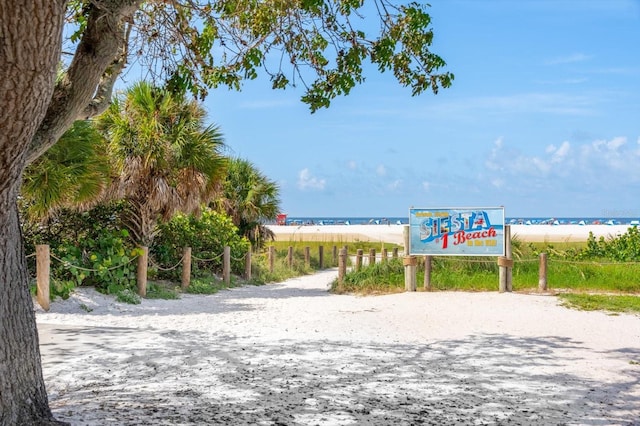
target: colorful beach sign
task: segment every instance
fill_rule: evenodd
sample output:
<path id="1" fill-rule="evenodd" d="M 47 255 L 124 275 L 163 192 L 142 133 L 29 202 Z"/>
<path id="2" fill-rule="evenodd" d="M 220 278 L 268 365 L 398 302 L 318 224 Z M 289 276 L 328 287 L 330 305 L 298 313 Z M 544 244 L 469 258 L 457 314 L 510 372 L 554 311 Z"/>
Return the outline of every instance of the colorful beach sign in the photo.
<path id="1" fill-rule="evenodd" d="M 411 208 L 409 215 L 409 235 L 410 255 L 467 256 L 504 256 L 504 207 L 478 208 L 472 207 L 470 208 Z"/>

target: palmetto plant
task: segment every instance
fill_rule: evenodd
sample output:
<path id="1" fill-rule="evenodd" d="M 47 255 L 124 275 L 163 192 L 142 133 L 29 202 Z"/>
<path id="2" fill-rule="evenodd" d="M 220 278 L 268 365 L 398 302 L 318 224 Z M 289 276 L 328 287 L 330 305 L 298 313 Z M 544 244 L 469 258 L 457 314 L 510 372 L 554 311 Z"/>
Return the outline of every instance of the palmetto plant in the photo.
<path id="1" fill-rule="evenodd" d="M 110 181 L 110 168 L 106 156 L 106 142 L 90 121 L 77 121 L 62 137 L 59 142 L 33 163 L 25 171 L 21 190 L 22 200 L 26 207 L 28 218 L 33 221 L 45 220 L 61 208 L 76 208 L 81 209 L 93 206 L 103 195 Z"/>
<path id="2" fill-rule="evenodd" d="M 223 185 L 223 194 L 214 203 L 216 208 L 230 216 L 242 235 L 246 237 L 254 247 L 261 247 L 267 239 L 273 239 L 273 233 L 264 225 L 264 221 L 275 220 L 280 208 L 279 189 L 276 183 L 270 180 L 258 170 L 256 166 L 247 160 L 237 158 L 229 159 L 226 178 Z"/>
<path id="3" fill-rule="evenodd" d="M 150 245 L 156 232 L 159 221 L 168 221 L 176 212 L 193 213 L 198 211 L 202 203 L 208 203 L 219 190 L 226 167 L 226 158 L 220 153 L 224 147 L 223 136 L 217 126 L 205 125 L 205 112 L 201 104 L 140 81 L 115 100 L 107 111 L 98 118 L 98 125 L 108 141 L 107 153 L 111 161 L 114 174 L 108 193 L 110 199 L 124 199 L 127 206 L 123 220 L 137 242 L 144 245 Z"/>

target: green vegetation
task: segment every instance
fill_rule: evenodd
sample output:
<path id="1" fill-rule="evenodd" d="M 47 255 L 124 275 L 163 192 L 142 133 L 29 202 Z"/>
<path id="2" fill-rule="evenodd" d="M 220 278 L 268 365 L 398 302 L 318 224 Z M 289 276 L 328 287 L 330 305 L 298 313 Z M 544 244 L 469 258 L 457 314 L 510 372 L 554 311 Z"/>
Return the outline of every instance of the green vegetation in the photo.
<path id="1" fill-rule="evenodd" d="M 562 296 L 572 306 L 580 306 L 583 310 L 591 307 L 618 312 L 636 312 L 640 297 L 634 296 L 640 293 L 640 234 L 637 228 L 630 228 L 626 234 L 613 239 L 595 239 L 592 234 L 586 243 L 570 243 L 552 244 L 538 243 L 526 245 L 516 239 L 512 240 L 514 262 L 513 272 L 513 291 L 531 292 L 538 290 L 539 274 L 539 254 L 543 252 L 548 256 L 547 279 L 549 291 L 563 292 Z M 495 257 L 434 257 L 432 261 L 431 290 L 494 291 L 498 289 L 498 267 Z M 339 293 L 380 294 L 404 291 L 404 267 L 400 259 L 391 259 L 384 263 L 380 263 L 347 272 L 343 283 L 333 282 L 332 291 Z M 422 290 L 424 279 L 424 262 L 419 262 L 417 270 L 418 289 Z M 607 296 L 587 296 L 581 293 L 605 293 Z"/>
<path id="2" fill-rule="evenodd" d="M 226 285 L 223 280 L 221 280 L 216 277 L 212 276 L 207 276 L 209 277 L 204 277 L 193 279 L 190 283 L 189 287 L 187 288 L 186 292 L 192 294 L 214 294 L 222 290 L 230 288 L 237 286 L 236 281 L 232 280 L 229 286 Z"/>
<path id="3" fill-rule="evenodd" d="M 179 212 L 197 213 L 203 203 L 209 203 L 217 194 L 217 184 L 225 177 L 226 159 L 221 153 L 224 146 L 222 134 L 217 126 L 205 124 L 206 112 L 200 103 L 141 81 L 128 89 L 124 95 L 115 99 L 105 113 L 98 117 L 97 126 L 107 140 L 107 155 L 112 171 L 112 178 L 107 194 L 111 199 L 121 200 L 124 205 L 122 213 L 122 222 L 131 233 L 133 240 L 144 246 L 150 246 L 157 231 L 158 224 L 166 222 Z"/>
<path id="4" fill-rule="evenodd" d="M 254 248 L 263 248 L 266 241 L 273 240 L 274 234 L 263 223 L 275 220 L 280 209 L 279 190 L 278 185 L 262 173 L 249 161 L 232 157 L 227 164 L 227 175 L 223 184 L 222 195 L 214 200 L 210 205 L 219 211 L 227 214 L 231 219 L 241 235 L 247 238 Z"/>
<path id="5" fill-rule="evenodd" d="M 149 281 L 147 284 L 146 298 L 149 299 L 175 300 L 180 298 L 180 289 L 175 284 L 171 282 L 157 281 Z"/>
<path id="6" fill-rule="evenodd" d="M 640 314 L 640 296 L 634 295 L 600 295 L 578 294 L 559 294 L 558 296 L 564 305 L 571 308 L 590 311 L 595 310 L 603 310 L 615 313 L 633 313 Z"/>

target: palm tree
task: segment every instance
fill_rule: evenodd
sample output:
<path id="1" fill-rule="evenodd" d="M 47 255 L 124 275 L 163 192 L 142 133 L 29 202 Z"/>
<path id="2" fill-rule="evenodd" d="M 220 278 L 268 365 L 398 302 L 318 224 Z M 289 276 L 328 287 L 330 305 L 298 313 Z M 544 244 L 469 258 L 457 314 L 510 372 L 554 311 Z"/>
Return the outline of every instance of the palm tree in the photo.
<path id="1" fill-rule="evenodd" d="M 223 194 L 214 204 L 218 210 L 227 213 L 238 228 L 241 235 L 245 236 L 254 247 L 261 247 L 265 241 L 274 237 L 273 233 L 263 225 L 265 221 L 275 220 L 280 208 L 279 189 L 276 183 L 270 180 L 263 174 L 250 161 L 236 158 L 229 161 L 226 178 L 223 185 Z"/>
<path id="2" fill-rule="evenodd" d="M 199 103 L 142 82 L 135 85 L 114 101 L 111 106 L 98 120 L 99 126 L 108 141 L 107 152 L 112 162 L 115 176 L 109 189 L 109 197 L 113 199 L 123 199 L 127 206 L 123 220 L 137 242 L 143 245 L 150 245 L 157 230 L 158 223 L 168 221 L 176 212 L 197 213 L 202 203 L 208 203 L 219 190 L 227 159 L 220 153 L 224 146 L 223 137 L 217 126 L 205 125 L 205 112 Z"/>
<path id="3" fill-rule="evenodd" d="M 98 202 L 108 186 L 110 178 L 110 167 L 105 155 L 106 142 L 90 121 L 77 121 L 62 137 L 59 142 L 26 169 L 21 189 L 21 200 L 26 209 L 28 219 L 33 222 L 46 220 L 62 208 L 83 209 L 91 207 Z"/>

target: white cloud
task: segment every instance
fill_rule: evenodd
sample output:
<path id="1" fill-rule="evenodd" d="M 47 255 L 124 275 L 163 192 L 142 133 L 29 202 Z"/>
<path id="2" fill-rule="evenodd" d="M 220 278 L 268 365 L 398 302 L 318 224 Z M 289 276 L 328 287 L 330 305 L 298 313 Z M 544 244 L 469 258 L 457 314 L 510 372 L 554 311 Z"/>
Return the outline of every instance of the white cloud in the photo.
<path id="1" fill-rule="evenodd" d="M 381 176 L 386 176 L 387 172 L 385 166 L 381 164 L 382 165 L 378 165 L 378 166 L 376 169 L 376 173 L 377 175 L 383 177 Z"/>
<path id="2" fill-rule="evenodd" d="M 352 160 L 348 162 L 347 167 L 351 170 L 356 170 L 358 168 L 357 163 L 353 160 Z"/>
<path id="3" fill-rule="evenodd" d="M 549 145 L 546 150 L 547 153 L 551 155 L 550 161 L 553 163 L 559 163 L 564 161 L 567 157 L 570 151 L 570 144 L 568 141 L 564 141 L 558 148 L 554 145 Z"/>
<path id="4" fill-rule="evenodd" d="M 324 190 L 326 183 L 325 179 L 320 179 L 312 175 L 307 167 L 299 172 L 299 175 L 297 184 L 299 189 L 304 190 Z"/>
<path id="5" fill-rule="evenodd" d="M 423 181 L 422 183 L 422 187 L 425 192 L 428 192 L 430 190 L 431 184 L 427 181 Z"/>
<path id="6" fill-rule="evenodd" d="M 581 144 L 565 141 L 558 145 L 550 144 L 540 153 L 527 154 L 509 147 L 501 140 L 494 142 L 486 161 L 483 179 L 499 190 L 528 191 L 537 188 L 546 188 L 555 192 L 564 189 L 573 194 L 578 188 L 586 191 L 614 187 L 624 183 L 631 184 L 640 182 L 640 168 L 636 166 L 640 161 L 640 138 L 637 144 L 630 146 L 625 137 L 615 137 L 607 140 L 596 140 Z"/>
<path id="7" fill-rule="evenodd" d="M 401 188 L 403 183 L 404 182 L 400 179 L 398 179 L 392 182 L 387 185 L 388 189 L 392 190 L 396 190 Z"/>
<path id="8" fill-rule="evenodd" d="M 593 57 L 582 53 L 574 53 L 569 55 L 553 58 L 545 62 L 548 65 L 552 65 L 567 64 L 587 61 Z"/>
<path id="9" fill-rule="evenodd" d="M 505 186 L 505 181 L 502 179 L 498 178 L 494 178 L 493 180 L 492 178 L 491 184 L 495 187 L 499 189 Z"/>

